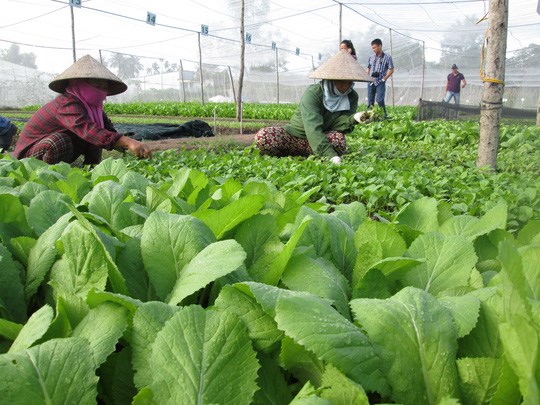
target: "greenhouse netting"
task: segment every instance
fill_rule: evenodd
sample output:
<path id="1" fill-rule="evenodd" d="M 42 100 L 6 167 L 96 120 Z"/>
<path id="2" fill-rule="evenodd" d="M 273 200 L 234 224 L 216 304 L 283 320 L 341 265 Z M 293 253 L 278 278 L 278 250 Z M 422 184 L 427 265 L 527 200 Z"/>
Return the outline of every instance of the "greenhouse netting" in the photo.
<path id="1" fill-rule="evenodd" d="M 462 92 L 461 104 L 475 106 L 479 104 L 483 87 L 479 72 L 482 59 L 482 47 L 487 26 L 488 0 L 354 1 L 315 0 L 308 2 L 292 2 L 253 0 L 213 1 L 205 4 L 192 0 L 177 3 L 154 1 L 150 9 L 141 1 L 104 0 L 80 1 L 81 7 L 70 7 L 66 1 L 29 2 L 7 0 L 8 10 L 0 18 L 0 105 L 17 107 L 45 102 L 55 96 L 47 87 L 48 82 L 72 63 L 74 58 L 89 54 L 101 61 L 129 84 L 127 93 L 110 98 L 111 102 L 140 101 L 233 101 L 237 99 L 241 59 L 245 67 L 242 95 L 243 102 L 272 103 L 297 102 L 306 87 L 314 81 L 307 78 L 311 71 L 336 52 L 342 39 L 349 39 L 354 43 L 359 63 L 365 65 L 371 51 L 369 42 L 376 37 L 383 41 L 383 50 L 391 55 L 396 68 L 387 93 L 387 105 L 417 105 L 420 99 L 436 102 L 444 97 L 446 79 L 452 64 L 456 63 L 469 84 Z M 507 107 L 527 109 L 536 108 L 540 94 L 540 22 L 536 0 L 515 0 L 510 3 L 504 103 Z M 366 98 L 366 85 L 358 82 L 356 88 L 362 100 Z M 244 4 L 244 30 L 240 29 L 242 4 Z M 242 60 L 242 38 L 246 44 Z M 34 63 L 23 63 L 30 56 Z"/>

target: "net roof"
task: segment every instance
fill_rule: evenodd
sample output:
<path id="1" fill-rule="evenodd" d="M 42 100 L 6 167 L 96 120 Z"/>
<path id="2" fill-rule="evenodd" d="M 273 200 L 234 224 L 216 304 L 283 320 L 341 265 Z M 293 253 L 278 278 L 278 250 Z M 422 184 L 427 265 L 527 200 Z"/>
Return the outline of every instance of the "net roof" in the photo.
<path id="1" fill-rule="evenodd" d="M 350 39 L 354 43 L 360 64 L 365 64 L 371 51 L 369 42 L 377 37 L 382 39 L 384 51 L 391 52 L 396 68 L 395 78 L 407 83 L 418 78 L 425 57 L 426 65 L 426 84 L 444 80 L 454 62 L 473 79 L 480 67 L 480 50 L 488 23 L 484 19 L 490 3 L 486 0 L 385 0 L 351 1 L 317 0 L 304 1 L 264 0 L 244 0 L 244 15 L 245 32 L 240 33 L 241 0 L 184 0 L 180 2 L 131 0 L 81 0 L 82 8 L 73 7 L 74 27 L 77 58 L 89 54 L 114 65 L 114 57 L 136 58 L 140 64 L 137 76 L 149 79 L 162 72 L 183 70 L 193 72 L 203 63 L 210 70 L 226 72 L 230 68 L 235 78 L 240 64 L 240 39 L 250 37 L 245 49 L 246 78 L 260 76 L 262 80 L 274 80 L 277 60 L 281 83 L 310 83 L 307 77 L 311 71 L 337 52 L 340 39 Z M 21 53 L 34 53 L 38 70 L 58 74 L 73 62 L 71 10 L 66 0 L 4 0 L 0 21 L 0 50 L 6 50 L 13 44 L 18 45 Z M 509 7 L 509 23 L 507 53 L 507 72 L 515 86 L 539 87 L 540 79 L 534 71 L 540 62 L 540 16 L 537 11 L 538 0 L 511 0 Z M 154 16 L 155 24 L 149 24 Z"/>

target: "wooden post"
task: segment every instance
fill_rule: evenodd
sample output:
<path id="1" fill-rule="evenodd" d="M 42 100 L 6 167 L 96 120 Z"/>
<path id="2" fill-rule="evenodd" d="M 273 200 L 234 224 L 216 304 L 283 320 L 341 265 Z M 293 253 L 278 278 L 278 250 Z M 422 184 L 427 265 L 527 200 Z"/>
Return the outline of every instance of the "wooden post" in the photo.
<path id="1" fill-rule="evenodd" d="M 230 65 L 228 65 L 228 68 L 230 80 L 233 97 L 233 100 L 236 100 L 236 92 L 234 84 L 233 76 L 232 71 Z"/>
<path id="2" fill-rule="evenodd" d="M 202 34 L 198 33 L 198 37 L 199 57 L 199 63 L 200 77 L 201 97 L 201 102 L 203 106 L 204 104 L 204 90 L 203 69 L 202 54 L 201 39 L 201 35 Z"/>
<path id="3" fill-rule="evenodd" d="M 508 17 L 508 0 L 490 0 L 489 5 L 488 29 L 485 40 L 487 44 L 485 59 L 485 68 L 481 65 L 481 78 L 484 83 L 481 103 L 480 126 L 480 137 L 476 165 L 480 167 L 489 165 L 492 170 L 496 169 L 498 147 L 499 143 L 499 130 L 504 88 L 505 68 L 507 41 Z"/>

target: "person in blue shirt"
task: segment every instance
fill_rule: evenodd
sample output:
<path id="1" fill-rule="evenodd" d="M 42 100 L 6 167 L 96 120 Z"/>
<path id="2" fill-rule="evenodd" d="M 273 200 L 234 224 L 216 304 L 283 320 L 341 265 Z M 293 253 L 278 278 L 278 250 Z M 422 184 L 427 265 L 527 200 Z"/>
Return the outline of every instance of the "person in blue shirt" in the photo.
<path id="1" fill-rule="evenodd" d="M 392 58 L 390 55 L 382 51 L 382 42 L 378 37 L 371 42 L 373 54 L 369 57 L 367 67 L 367 73 L 373 78 L 373 82 L 368 84 L 368 108 L 371 108 L 375 102 L 384 109 L 384 117 L 388 118 L 387 112 L 384 100 L 385 98 L 386 82 L 394 72 L 394 66 Z"/>

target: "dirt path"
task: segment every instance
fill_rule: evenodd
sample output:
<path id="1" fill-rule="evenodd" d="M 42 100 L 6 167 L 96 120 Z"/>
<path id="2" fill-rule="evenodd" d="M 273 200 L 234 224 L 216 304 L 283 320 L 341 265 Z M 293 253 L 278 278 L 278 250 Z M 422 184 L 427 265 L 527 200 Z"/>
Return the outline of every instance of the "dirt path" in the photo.
<path id="1" fill-rule="evenodd" d="M 145 141 L 152 151 L 158 151 L 170 149 L 180 149 L 178 148 L 194 149 L 204 147 L 215 147 L 233 144 L 236 144 L 247 147 L 253 143 L 255 134 L 251 133 L 252 134 L 235 134 L 219 135 L 212 137 L 207 137 L 195 138 L 191 137 L 185 138 L 173 138 L 154 141 Z"/>

